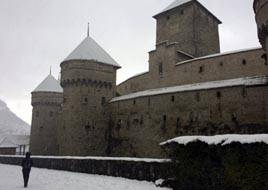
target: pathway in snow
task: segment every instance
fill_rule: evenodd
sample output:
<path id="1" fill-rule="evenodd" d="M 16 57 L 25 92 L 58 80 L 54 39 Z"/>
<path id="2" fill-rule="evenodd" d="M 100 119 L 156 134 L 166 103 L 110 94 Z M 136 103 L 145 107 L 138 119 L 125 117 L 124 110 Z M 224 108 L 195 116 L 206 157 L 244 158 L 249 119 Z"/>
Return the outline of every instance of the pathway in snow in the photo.
<path id="1" fill-rule="evenodd" d="M 63 171 L 43 169 L 36 168 L 32 168 L 29 183 L 28 189 L 33 190 L 169 190 L 166 188 L 159 188 L 155 187 L 153 183 L 142 181 L 130 180 L 122 178 L 103 176 L 93 175 Z M 0 164 L 0 190 L 14 190 L 23 189 L 23 181 L 22 176 L 21 167 L 17 166 L 7 165 Z"/>

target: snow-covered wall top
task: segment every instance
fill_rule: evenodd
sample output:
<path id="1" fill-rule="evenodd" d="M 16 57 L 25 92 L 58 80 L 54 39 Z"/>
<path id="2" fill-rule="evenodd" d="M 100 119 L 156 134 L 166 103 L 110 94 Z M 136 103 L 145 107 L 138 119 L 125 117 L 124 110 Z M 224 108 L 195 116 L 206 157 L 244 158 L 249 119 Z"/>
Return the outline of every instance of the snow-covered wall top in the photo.
<path id="1" fill-rule="evenodd" d="M 233 79 L 224 80 L 218 81 L 214 81 L 184 85 L 170 87 L 154 89 L 147 90 L 129 94 L 127 95 L 120 96 L 112 99 L 110 102 L 114 102 L 124 100 L 148 96 L 152 96 L 156 95 L 173 93 L 182 92 L 211 89 L 222 88 L 240 86 L 248 86 L 263 85 L 268 84 L 268 76 L 257 76 L 255 77 L 249 77 Z"/>
<path id="2" fill-rule="evenodd" d="M 36 158 L 51 159 L 66 159 L 83 160 L 91 160 L 116 161 L 123 161 L 140 162 L 149 162 L 147 163 L 153 162 L 162 163 L 166 162 L 170 162 L 172 160 L 168 159 L 163 159 L 147 158 L 143 158 L 125 157 L 101 157 L 87 156 L 83 157 L 73 156 L 32 156 L 32 158 Z M 2 157 L 23 157 L 25 156 L 13 155 L 0 155 Z"/>
<path id="3" fill-rule="evenodd" d="M 225 145 L 230 144 L 236 142 L 243 144 L 257 143 L 261 143 L 262 142 L 268 144 L 268 134 L 263 134 L 245 135 L 231 134 L 227 134 L 225 135 L 205 136 L 183 136 L 179 137 L 160 143 L 161 146 L 166 145 L 172 143 L 174 143 L 186 145 L 189 143 L 199 141 L 206 143 L 210 145 L 219 145 L 217 144 Z"/>

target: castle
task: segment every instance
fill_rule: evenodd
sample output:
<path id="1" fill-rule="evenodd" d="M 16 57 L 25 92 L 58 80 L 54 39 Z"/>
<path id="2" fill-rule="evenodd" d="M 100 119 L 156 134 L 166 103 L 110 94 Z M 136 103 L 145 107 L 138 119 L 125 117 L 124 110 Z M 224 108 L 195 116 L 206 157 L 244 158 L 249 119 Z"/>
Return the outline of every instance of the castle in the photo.
<path id="1" fill-rule="evenodd" d="M 160 142 L 180 135 L 209 135 L 229 133 L 262 133 L 267 132 L 268 116 L 268 64 L 267 60 L 268 34 L 268 0 L 258 0 L 254 2 L 254 7 L 259 34 L 259 38 L 263 48 L 248 49 L 231 52 L 220 53 L 218 26 L 222 22 L 197 0 L 176 0 L 160 13 L 154 16 L 157 22 L 156 43 L 155 50 L 149 51 L 149 71 L 134 76 L 116 86 L 116 72 L 120 67 L 118 63 L 88 35 L 76 49 L 60 64 L 61 70 L 61 78 L 60 83 L 50 74 L 32 93 L 32 104 L 33 108 L 30 147 L 32 153 L 38 155 L 118 156 L 137 157 L 163 157 L 164 153 L 159 146 Z"/>

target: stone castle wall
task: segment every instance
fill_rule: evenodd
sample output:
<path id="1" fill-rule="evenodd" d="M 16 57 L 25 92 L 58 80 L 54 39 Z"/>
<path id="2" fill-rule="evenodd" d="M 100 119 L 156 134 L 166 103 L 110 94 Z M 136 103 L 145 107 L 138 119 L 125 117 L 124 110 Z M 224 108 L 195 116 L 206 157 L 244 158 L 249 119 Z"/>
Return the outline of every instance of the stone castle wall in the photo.
<path id="1" fill-rule="evenodd" d="M 260 42 L 265 50 L 267 50 L 268 44 L 268 14 L 267 16 L 268 8 L 268 0 L 255 0 L 254 3 L 254 10 L 256 15 L 255 16 L 258 29 L 258 35 Z"/>
<path id="2" fill-rule="evenodd" d="M 112 66 L 107 65 L 94 62 L 84 61 L 68 61 L 61 64 L 62 73 L 61 84 L 64 89 L 63 97 L 64 99 L 62 111 L 62 124 L 60 127 L 59 140 L 60 148 L 59 146 L 59 155 L 92 155 L 97 156 L 105 154 L 106 145 L 105 138 L 105 131 L 107 127 L 109 115 L 108 114 L 106 108 L 108 100 L 115 96 L 116 69 Z"/>
<path id="3" fill-rule="evenodd" d="M 117 86 L 117 90 L 120 95 L 123 95 L 139 91 L 155 88 L 187 84 L 203 82 L 210 81 L 230 79 L 251 76 L 264 75 L 268 75 L 268 65 L 262 57 L 265 52 L 261 49 L 255 49 L 251 50 L 247 50 L 235 52 L 233 53 L 221 54 L 209 57 L 199 58 L 181 62 L 177 62 L 169 63 L 173 61 L 168 59 L 163 56 L 164 63 L 171 65 L 163 68 L 163 74 L 159 76 L 158 69 L 158 65 L 157 63 L 165 52 L 161 52 L 159 56 L 152 58 L 152 63 L 149 72 L 129 79 L 125 81 Z"/>
<path id="4" fill-rule="evenodd" d="M 110 103 L 110 111 L 112 115 L 112 119 L 109 126 L 111 133 L 108 143 L 111 155 L 112 156 L 155 157 L 159 157 L 164 156 L 164 152 L 159 147 L 159 143 L 168 139 L 183 135 L 207 135 L 235 133 L 258 133 L 267 132 L 268 116 L 268 104 L 267 99 L 268 91 L 267 84 L 264 86 L 242 86 L 186 92 L 180 92 L 176 93 L 142 97 L 133 99 L 117 101 Z"/>
<path id="5" fill-rule="evenodd" d="M 58 155 L 58 132 L 60 119 L 59 116 L 61 108 L 62 101 L 62 93 L 44 92 L 32 92 L 32 104 L 33 108 L 32 115 L 32 121 L 30 141 L 30 150 L 33 154 L 40 155 Z"/>

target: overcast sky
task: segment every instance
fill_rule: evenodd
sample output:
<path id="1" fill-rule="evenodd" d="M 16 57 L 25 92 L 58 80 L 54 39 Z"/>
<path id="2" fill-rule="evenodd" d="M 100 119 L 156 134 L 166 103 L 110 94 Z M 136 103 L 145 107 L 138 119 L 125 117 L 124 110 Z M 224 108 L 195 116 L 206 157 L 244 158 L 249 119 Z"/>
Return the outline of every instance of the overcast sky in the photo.
<path id="1" fill-rule="evenodd" d="M 4 100 L 8 105 L 10 109 L 27 122 L 31 124 L 31 91 L 48 75 L 50 66 L 52 66 L 52 73 L 57 78 L 60 70 L 59 65 L 64 58 L 86 37 L 87 22 L 90 22 L 90 35 L 123 67 L 118 72 L 117 83 L 121 82 L 134 74 L 148 70 L 148 52 L 154 49 L 156 35 L 155 21 L 152 16 L 158 13 L 171 3 L 173 0 L 83 0 L 0 0 L 0 7 L 0 99 Z M 253 0 L 200 0 L 200 2 L 219 18 L 223 23 L 220 27 L 221 52 L 233 50 L 242 49 L 260 46 L 258 42 L 253 10 L 252 9 Z"/>

